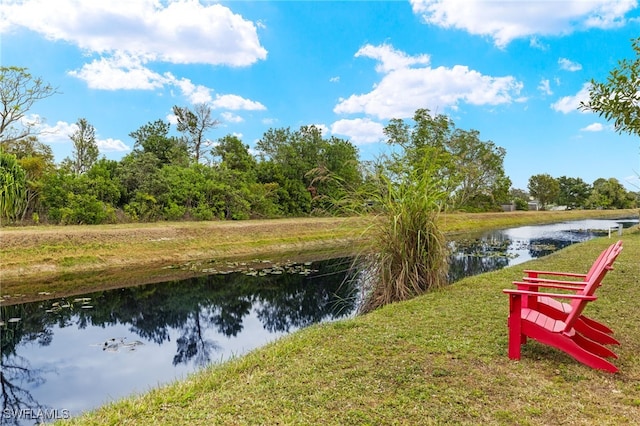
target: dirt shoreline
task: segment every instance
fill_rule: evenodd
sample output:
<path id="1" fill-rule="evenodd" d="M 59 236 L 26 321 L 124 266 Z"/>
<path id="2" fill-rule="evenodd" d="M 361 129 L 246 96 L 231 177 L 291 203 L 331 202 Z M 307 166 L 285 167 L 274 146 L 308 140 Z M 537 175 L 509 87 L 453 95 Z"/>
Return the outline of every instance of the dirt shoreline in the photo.
<path id="1" fill-rule="evenodd" d="M 80 294 L 89 292 L 185 278 L 206 274 L 212 267 L 220 269 L 237 267 L 234 263 L 258 264 L 265 259 L 275 262 L 305 261 L 356 254 L 360 247 L 363 232 L 370 222 L 370 218 L 295 218 L 289 219 L 237 221 L 233 222 L 174 222 L 88 226 L 51 226 L 0 228 L 0 305 L 6 305 Z M 638 215 L 638 210 L 622 211 L 528 212 L 445 215 L 442 220 L 444 230 L 451 233 L 558 221 Z"/>
<path id="2" fill-rule="evenodd" d="M 221 270 L 237 268 L 233 262 L 259 267 L 264 260 L 275 262 L 303 261 L 354 254 L 353 248 L 362 228 L 361 220 L 354 218 L 305 218 L 233 222 L 189 222 L 129 225 L 3 228 L 0 235 L 0 305 L 6 305 L 81 294 L 88 292 L 187 278 L 206 274 L 212 267 Z"/>

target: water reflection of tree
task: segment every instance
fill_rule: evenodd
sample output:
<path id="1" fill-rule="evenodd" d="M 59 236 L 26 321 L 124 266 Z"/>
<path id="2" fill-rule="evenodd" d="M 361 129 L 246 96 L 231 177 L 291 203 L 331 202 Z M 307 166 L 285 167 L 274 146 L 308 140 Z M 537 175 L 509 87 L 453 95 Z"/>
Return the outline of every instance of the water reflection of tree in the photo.
<path id="1" fill-rule="evenodd" d="M 247 276 L 243 274 L 214 275 L 173 282 L 125 288 L 89 294 L 91 309 L 83 309 L 80 302 L 71 299 L 57 302 L 66 308 L 45 313 L 52 305 L 53 301 L 20 305 L 11 308 L 34 311 L 31 316 L 20 313 L 10 314 L 23 320 L 6 352 L 3 332 L 3 355 L 12 351 L 18 343 L 36 340 L 41 345 L 48 345 L 53 337 L 52 328 L 76 326 L 81 329 L 91 326 L 107 327 L 122 324 L 128 325 L 131 332 L 160 345 L 170 340 L 171 330 L 179 330 L 180 336 L 176 339 L 177 351 L 173 361 L 175 365 L 192 361 L 198 365 L 206 364 L 218 346 L 215 342 L 206 338 L 206 331 L 211 330 L 228 337 L 236 336 L 244 329 L 243 321 L 255 304 L 257 315 L 269 332 L 284 331 L 305 326 L 327 318 L 331 319 L 346 315 L 355 310 L 352 285 L 344 282 L 348 273 L 344 263 L 326 262 L 312 266 L 321 270 L 323 276 L 292 274 L 257 276 Z M 342 310 L 334 310 L 338 302 L 343 303 Z"/>
<path id="2" fill-rule="evenodd" d="M 219 346 L 214 342 L 205 338 L 203 324 L 206 325 L 206 321 L 207 315 L 202 315 L 201 312 L 195 312 L 193 316 L 186 323 L 183 328 L 183 335 L 177 339 L 177 352 L 173 360 L 173 365 L 177 365 L 183 363 L 188 363 L 192 358 L 197 366 L 203 366 L 209 363 L 211 358 L 211 351 L 219 349 Z"/>
<path id="3" fill-rule="evenodd" d="M 488 272 L 504 268 L 508 265 L 510 261 L 508 251 L 511 242 L 508 237 L 500 233 L 492 233 L 482 238 L 462 239 L 450 242 L 452 254 L 450 258 L 449 279 L 451 283 L 472 275 Z"/>
<path id="4" fill-rule="evenodd" d="M 271 332 L 288 332 L 293 328 L 304 327 L 328 318 L 335 319 L 347 315 L 355 310 L 355 300 L 356 290 L 352 275 L 345 260 L 324 267 L 322 275 L 314 276 L 289 275 L 278 281 L 278 286 L 269 285 L 268 279 L 260 288 L 256 296 L 261 305 L 257 310 L 257 315 L 267 330 Z"/>
<path id="5" fill-rule="evenodd" d="M 579 233 L 570 238 L 565 239 L 553 238 L 532 238 L 529 243 L 529 253 L 532 258 L 537 258 L 545 256 L 578 242 L 588 239 L 587 237 L 583 238 L 579 238 Z"/>
<path id="6" fill-rule="evenodd" d="M 501 269 L 509 265 L 510 260 L 506 252 L 499 254 L 494 253 L 483 256 L 475 255 L 467 255 L 461 254 L 455 255 L 450 258 L 449 277 L 449 282 L 454 282 L 466 277 L 478 274 Z"/>
<path id="7" fill-rule="evenodd" d="M 42 347 L 51 344 L 52 332 L 42 317 L 39 304 L 0 306 L 0 318 L 5 322 L 0 333 L 0 393 L 2 413 L 0 419 L 3 424 L 19 424 L 19 418 L 17 414 L 27 409 L 38 410 L 47 408 L 35 400 L 29 389 L 44 382 L 43 374 L 47 371 L 43 369 L 33 369 L 26 358 L 16 353 L 17 346 L 22 342 L 28 342 L 37 341 Z M 18 322 L 7 322 L 12 318 L 21 318 Z"/>

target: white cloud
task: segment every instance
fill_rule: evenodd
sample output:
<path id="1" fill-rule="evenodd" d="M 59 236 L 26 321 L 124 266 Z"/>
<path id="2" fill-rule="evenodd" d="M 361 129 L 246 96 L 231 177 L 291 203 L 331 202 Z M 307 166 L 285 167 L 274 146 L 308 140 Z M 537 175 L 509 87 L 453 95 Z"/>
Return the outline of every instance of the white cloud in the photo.
<path id="1" fill-rule="evenodd" d="M 32 125 L 33 130 L 37 133 L 39 141 L 48 144 L 71 143 L 70 136 L 78 130 L 77 123 L 70 123 L 63 121 L 57 121 L 55 125 L 49 125 L 43 122 L 38 115 L 31 115 L 24 118 L 22 122 Z M 96 138 L 96 143 L 100 152 L 122 152 L 129 151 L 132 149 L 120 140 L 111 138 L 104 139 Z"/>
<path id="2" fill-rule="evenodd" d="M 334 76 L 329 79 L 330 82 L 335 83 L 339 82 L 340 81 L 340 77 L 338 76 Z"/>
<path id="3" fill-rule="evenodd" d="M 236 110 L 266 110 L 266 107 L 259 102 L 246 99 L 240 96 L 231 94 L 224 95 L 217 95 L 215 99 L 211 103 L 211 107 L 221 109 Z"/>
<path id="4" fill-rule="evenodd" d="M 208 103 L 212 101 L 211 89 L 205 86 L 193 84 L 190 79 L 183 78 L 178 80 L 171 76 L 171 82 L 180 88 L 183 95 L 193 104 Z"/>
<path id="5" fill-rule="evenodd" d="M 536 37 L 531 37 L 530 40 L 530 46 L 537 49 L 542 50 L 544 51 L 549 49 L 549 47 L 548 45 L 543 43 Z"/>
<path id="6" fill-rule="evenodd" d="M 538 91 L 539 90 L 542 92 L 547 95 L 552 95 L 553 93 L 551 89 L 550 88 L 550 81 L 547 79 L 542 79 L 538 87 Z"/>
<path id="7" fill-rule="evenodd" d="M 622 25 L 625 21 L 625 14 L 637 6 L 637 0 L 592 0 L 534 1 L 512 0 L 498 1 L 476 0 L 410 0 L 414 13 L 421 15 L 426 23 L 446 28 L 454 28 L 464 30 L 472 34 L 492 37 L 496 46 L 503 48 L 515 39 L 549 35 L 562 35 L 590 28 L 610 28 Z"/>
<path id="8" fill-rule="evenodd" d="M 384 138 L 383 125 L 366 118 L 364 119 L 358 118 L 356 119 L 342 119 L 337 121 L 332 124 L 331 129 L 332 134 L 344 135 L 349 137 L 353 143 L 359 145 L 378 142 Z"/>
<path id="9" fill-rule="evenodd" d="M 118 139 L 106 138 L 108 139 L 96 139 L 96 143 L 98 147 L 100 152 L 123 152 L 130 151 L 131 148 Z"/>
<path id="10" fill-rule="evenodd" d="M 70 71 L 69 75 L 85 81 L 91 89 L 113 90 L 128 89 L 151 90 L 163 87 L 166 83 L 171 81 L 170 75 L 163 76 L 152 71 L 143 65 L 145 60 L 124 54 L 120 53 L 115 56 L 92 61 L 91 63 L 83 65 L 80 70 Z"/>
<path id="11" fill-rule="evenodd" d="M 37 134 L 40 141 L 48 144 L 65 143 L 70 142 L 70 135 L 74 133 L 77 129 L 77 125 L 74 123 L 69 123 L 62 121 L 57 121 L 55 125 L 49 125 L 45 123 L 36 115 L 30 115 L 26 121 L 33 124 L 33 129 Z"/>
<path id="12" fill-rule="evenodd" d="M 582 69 L 582 65 L 578 63 L 572 61 L 566 58 L 560 58 L 558 61 L 558 65 L 559 64 L 561 69 L 573 72 L 578 71 Z"/>
<path id="13" fill-rule="evenodd" d="M 578 111 L 578 109 L 580 102 L 587 102 L 589 99 L 589 95 L 590 83 L 585 83 L 577 94 L 572 96 L 566 96 L 561 98 L 556 102 L 551 105 L 551 108 L 556 111 L 566 114 L 571 112 Z M 581 111 L 584 113 L 586 111 Z"/>
<path id="14" fill-rule="evenodd" d="M 523 85 L 512 76 L 496 77 L 485 75 L 460 64 L 451 68 L 441 67 L 433 68 L 429 66 L 410 68 L 411 65 L 428 63 L 428 55 L 422 55 L 411 57 L 386 45 L 375 47 L 369 45 L 357 52 L 356 56 L 367 56 L 376 58 L 382 63 L 377 66 L 378 71 L 386 71 L 380 82 L 375 85 L 371 92 L 365 94 L 353 95 L 346 99 L 341 99 L 334 109 L 334 113 L 364 113 L 382 119 L 411 117 L 416 109 L 425 107 L 435 111 L 442 110 L 447 107 L 455 109 L 460 102 L 476 105 L 497 105 L 522 100 L 517 98 Z"/>
<path id="15" fill-rule="evenodd" d="M 240 116 L 227 111 L 220 114 L 224 122 L 229 123 L 239 123 L 244 121 L 244 119 Z"/>
<path id="16" fill-rule="evenodd" d="M 376 65 L 376 71 L 384 73 L 400 69 L 405 69 L 413 65 L 420 64 L 428 65 L 430 61 L 429 55 L 420 55 L 412 57 L 403 52 L 396 50 L 391 46 L 387 44 L 383 44 L 378 46 L 367 44 L 361 48 L 356 52 L 355 57 L 363 56 L 378 60 L 378 65 Z"/>
<path id="17" fill-rule="evenodd" d="M 41 34 L 49 39 L 63 41 L 73 44 L 86 51 L 107 55 L 122 53 L 138 57 L 143 56 L 149 60 L 183 64 L 202 63 L 215 65 L 246 66 L 266 58 L 268 52 L 260 45 L 255 24 L 234 13 L 227 7 L 220 4 L 204 4 L 190 0 L 176 0 L 165 2 L 154 0 L 121 0 L 99 1 L 67 0 L 4 0 L 0 9 L 0 29 L 6 31 L 13 27 L 23 27 Z"/>
<path id="18" fill-rule="evenodd" d="M 599 132 L 604 130 L 604 126 L 600 123 L 593 123 L 589 125 L 579 130 L 583 131 L 594 132 Z"/>

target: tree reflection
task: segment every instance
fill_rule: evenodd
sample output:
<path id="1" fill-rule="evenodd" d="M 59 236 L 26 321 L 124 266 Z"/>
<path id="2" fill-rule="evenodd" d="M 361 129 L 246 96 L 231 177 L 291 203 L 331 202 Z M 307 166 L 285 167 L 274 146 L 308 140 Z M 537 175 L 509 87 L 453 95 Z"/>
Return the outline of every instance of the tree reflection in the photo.
<path id="1" fill-rule="evenodd" d="M 40 345 L 48 345 L 53 337 L 53 328 L 77 326 L 79 330 L 92 326 L 104 328 L 119 325 L 127 325 L 130 331 L 145 340 L 160 344 L 170 341 L 172 330 L 178 330 L 179 336 L 176 340 L 176 353 L 173 360 L 174 365 L 190 363 L 201 366 L 210 362 L 212 354 L 220 345 L 206 336 L 215 333 L 226 337 L 236 337 L 243 331 L 245 318 L 253 311 L 268 332 L 285 332 L 327 319 L 332 319 L 347 315 L 355 310 L 354 284 L 349 281 L 348 261 L 322 261 L 310 267 L 322 271 L 318 273 L 251 276 L 240 273 L 206 276 L 185 280 L 92 293 L 77 299 L 63 299 L 4 307 L 16 312 L 3 312 L 2 319 L 14 317 L 22 318 L 11 339 L 6 341 L 7 334 L 3 332 L 3 355 L 15 352 L 16 345 L 36 340 Z M 84 303 L 90 303 L 90 309 L 83 309 Z M 334 309 L 339 303 L 343 304 L 340 310 Z M 84 298 L 91 302 L 81 302 Z"/>
<path id="2" fill-rule="evenodd" d="M 15 353 L 20 342 L 31 342 L 36 341 L 41 346 L 46 346 L 50 344 L 53 336 L 51 329 L 47 326 L 40 313 L 38 304 L 31 304 L 0 307 L 0 316 L 5 324 L 1 326 L 0 339 L 0 368 L 0 393 L 2 412 L 0 420 L 3 424 L 13 424 L 17 425 L 21 422 L 18 414 L 28 409 L 37 410 L 43 410 L 47 407 L 39 403 L 31 394 L 30 389 L 45 382 L 43 376 L 45 369 L 33 369 L 26 358 Z M 12 319 L 20 319 L 16 322 L 8 322 Z"/>
<path id="3" fill-rule="evenodd" d="M 202 367 L 209 363 L 211 358 L 211 352 L 220 348 L 216 343 L 204 337 L 204 331 L 200 312 L 196 312 L 187 322 L 183 328 L 183 335 L 177 339 L 177 353 L 174 357 L 173 362 L 173 366 L 183 363 L 188 363 L 193 358 L 195 365 Z"/>
<path id="4" fill-rule="evenodd" d="M 542 257 L 564 248 L 575 243 L 582 241 L 582 239 L 578 240 L 562 240 L 551 238 L 531 238 L 529 245 L 529 253 L 532 258 L 537 258 Z"/>

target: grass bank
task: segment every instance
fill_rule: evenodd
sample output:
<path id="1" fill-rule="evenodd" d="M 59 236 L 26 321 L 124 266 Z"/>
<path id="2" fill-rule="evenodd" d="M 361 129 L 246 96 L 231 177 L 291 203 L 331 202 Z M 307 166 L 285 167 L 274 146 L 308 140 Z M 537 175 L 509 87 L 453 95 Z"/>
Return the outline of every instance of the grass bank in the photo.
<path id="1" fill-rule="evenodd" d="M 305 424 L 435 424 L 538 425 L 542 424 L 603 425 L 637 424 L 640 413 L 640 232 L 637 228 L 623 235 L 624 249 L 598 291 L 599 299 L 589 305 L 585 313 L 606 323 L 614 329 L 621 346 L 613 349 L 620 356 L 615 362 L 621 371 L 614 375 L 589 369 L 556 350 L 531 341 L 523 348 L 521 362 L 510 361 L 507 357 L 507 297 L 501 292 L 527 268 L 586 271 L 597 256 L 612 240 L 600 238 L 569 247 L 544 258 L 513 267 L 465 279 L 455 284 L 406 302 L 392 304 L 366 315 L 333 323 L 311 326 L 237 359 L 204 370 L 184 380 L 109 405 L 72 421 L 77 425 L 138 424 L 206 425 Z"/>
<path id="2" fill-rule="evenodd" d="M 291 219 L 214 222 L 168 222 L 145 224 L 123 224 L 117 225 L 9 227 L 0 228 L 0 289 L 1 303 L 6 304 L 78 294 L 110 288 L 169 280 L 202 274 L 202 264 L 212 262 L 222 265 L 228 260 L 274 259 L 304 260 L 307 255 L 315 258 L 328 257 L 355 253 L 368 221 L 361 218 L 295 218 Z M 442 229 L 450 233 L 572 220 L 593 217 L 619 217 L 623 215 L 638 215 L 638 210 L 614 211 L 523 212 L 474 214 L 448 214 L 442 216 Z M 186 268 L 165 268 L 170 265 L 186 265 Z"/>

